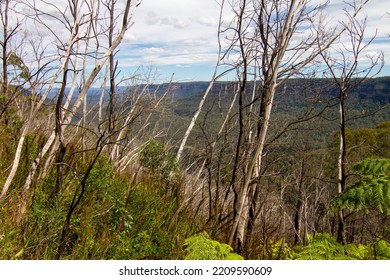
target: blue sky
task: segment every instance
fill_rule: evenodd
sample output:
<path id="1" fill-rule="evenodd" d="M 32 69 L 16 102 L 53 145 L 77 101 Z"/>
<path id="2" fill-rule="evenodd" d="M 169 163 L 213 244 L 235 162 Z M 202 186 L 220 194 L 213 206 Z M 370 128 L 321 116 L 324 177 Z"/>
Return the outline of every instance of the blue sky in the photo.
<path id="1" fill-rule="evenodd" d="M 174 74 L 174 81 L 187 81 L 210 80 L 213 72 L 217 57 L 217 30 L 219 11 L 218 1 L 212 0 L 166 0 L 162 1 L 152 0 L 143 0 L 135 15 L 133 27 L 129 30 L 121 47 L 120 64 L 124 71 L 132 72 L 139 66 L 153 67 L 156 71 L 158 78 L 163 81 L 168 80 Z M 370 0 L 366 6 L 361 16 L 367 16 L 368 22 L 366 33 L 368 37 L 377 32 L 377 38 L 367 51 L 373 53 L 384 52 L 387 61 L 380 75 L 384 76 L 390 76 L 390 14 L 390 1 L 376 0 Z M 341 8 L 344 4 L 342 0 L 331 0 L 328 10 L 328 18 L 330 22 L 338 22 L 343 15 Z M 313 3 L 322 1 L 316 0 Z M 225 17 L 230 17 L 227 13 Z"/>
<path id="2" fill-rule="evenodd" d="M 219 4 L 213 0 L 188 0 L 184 1 L 172 0 L 157 1 L 153 0 L 144 0 L 137 10 L 135 14 L 133 27 L 129 30 L 121 47 L 120 60 L 122 67 L 132 70 L 141 65 L 145 67 L 155 67 L 159 80 L 169 80 L 173 73 L 175 81 L 210 80 L 217 60 L 217 32 L 219 12 Z"/>
<path id="3" fill-rule="evenodd" d="M 217 33 L 220 4 L 221 0 L 142 0 L 140 5 L 135 11 L 132 26 L 127 32 L 116 56 L 123 77 L 132 77 L 135 71 L 141 67 L 147 72 L 150 68 L 155 74 L 155 82 L 168 82 L 173 75 L 174 81 L 207 81 L 211 79 L 217 59 L 218 44 Z M 390 0 L 370 0 L 361 13 L 361 17 L 367 16 L 368 22 L 366 33 L 369 38 L 376 33 L 377 38 L 366 51 L 369 54 L 377 54 L 383 51 L 386 62 L 380 76 L 390 76 Z M 20 32 L 21 35 L 28 34 L 29 41 L 41 42 L 47 55 L 57 56 L 59 43 L 53 40 L 53 34 L 43 27 L 26 20 L 26 33 Z M 343 0 L 330 0 L 326 18 L 331 25 L 343 19 L 344 13 L 341 9 L 346 6 Z M 66 1 L 56 0 L 51 0 L 49 5 L 43 1 L 36 1 L 37 5 L 51 15 L 63 10 L 68 11 Z M 68 34 L 60 35 L 64 30 L 64 26 L 57 20 L 47 16 L 47 26 L 58 35 L 57 39 L 66 40 Z M 229 22 L 232 17 L 232 13 L 228 8 L 223 15 L 223 22 Z M 24 8 L 19 22 L 23 22 L 24 15 L 30 12 L 29 8 Z M 326 0 L 312 0 L 311 3 L 316 4 L 326 2 Z M 123 4 L 125 0 L 118 0 L 118 7 Z M 239 0 L 224 0 L 228 2 Z M 28 0 L 24 2 L 33 2 L 33 0 Z M 346 0 L 359 2 L 360 0 Z M 21 41 L 26 39 L 21 37 Z"/>

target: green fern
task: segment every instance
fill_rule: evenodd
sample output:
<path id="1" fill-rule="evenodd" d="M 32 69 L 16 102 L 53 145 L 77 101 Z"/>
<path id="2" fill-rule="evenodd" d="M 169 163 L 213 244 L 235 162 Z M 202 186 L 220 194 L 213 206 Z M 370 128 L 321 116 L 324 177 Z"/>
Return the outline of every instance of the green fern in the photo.
<path id="1" fill-rule="evenodd" d="M 295 252 L 295 259 L 302 260 L 368 260 L 372 259 L 383 260 L 390 260 L 390 243 L 382 239 L 377 239 L 375 243 L 369 244 L 358 244 L 358 245 L 351 243 L 344 246 L 336 241 L 337 240 L 328 233 L 321 233 L 323 234 L 318 234 L 313 237 L 312 236 L 308 236 L 309 244 L 299 249 L 301 250 Z"/>
<path id="2" fill-rule="evenodd" d="M 206 232 L 202 232 L 202 233 L 192 236 L 186 239 L 184 243 L 185 249 L 187 254 L 185 258 L 187 260 L 243 260 L 242 256 L 239 255 L 233 252 L 233 249 L 227 244 L 212 240 Z"/>
<path id="3" fill-rule="evenodd" d="M 359 174 L 367 176 L 378 176 L 389 175 L 390 167 L 390 159 L 372 158 L 368 158 L 353 166 L 353 171 Z"/>
<path id="4" fill-rule="evenodd" d="M 337 242 L 331 235 L 327 233 L 318 234 L 313 237 L 309 235 L 308 237 L 309 241 L 308 245 L 302 248 L 302 250 L 297 254 L 296 259 L 301 260 L 340 260 L 353 259 L 353 257 L 348 256 L 346 250 L 343 245 Z"/>
<path id="5" fill-rule="evenodd" d="M 389 260 L 390 258 L 390 246 L 389 242 L 386 241 L 378 238 L 375 243 L 370 244 L 366 245 L 360 244 L 357 245 L 353 244 L 348 244 L 344 247 L 346 252 L 351 258 L 359 260 L 371 259 L 382 260 Z"/>
<path id="6" fill-rule="evenodd" d="M 375 258 L 375 259 L 382 260 L 389 260 L 390 258 L 390 243 L 384 240 L 378 240 L 375 244 L 373 250 L 374 250 L 373 254 Z"/>
<path id="7" fill-rule="evenodd" d="M 367 212 L 371 209 L 376 209 L 383 213 L 390 214 L 390 178 L 389 174 L 390 168 L 390 159 L 375 159 L 369 158 L 360 162 L 353 167 L 354 171 L 360 178 L 355 184 L 348 188 L 335 198 L 332 203 L 330 209 L 334 213 L 342 209 L 346 209 L 353 211 L 365 210 Z"/>
<path id="8" fill-rule="evenodd" d="M 356 260 L 362 260 L 369 259 L 370 253 L 370 247 L 366 245 L 360 244 L 357 245 L 353 243 L 352 243 L 345 245 L 345 253 L 348 257 L 348 258 Z"/>
<path id="9" fill-rule="evenodd" d="M 276 241 L 272 241 L 272 240 L 263 245 L 262 246 L 261 244 L 259 248 L 261 253 L 260 257 L 261 259 L 274 260 L 289 260 L 294 258 L 294 252 L 289 246 L 285 240 L 286 239 L 282 238 Z"/>

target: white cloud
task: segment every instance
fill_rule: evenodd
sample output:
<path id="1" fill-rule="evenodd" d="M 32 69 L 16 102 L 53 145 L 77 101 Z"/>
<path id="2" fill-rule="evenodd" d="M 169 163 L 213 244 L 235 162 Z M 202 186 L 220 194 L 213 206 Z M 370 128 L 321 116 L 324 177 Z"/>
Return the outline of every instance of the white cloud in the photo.
<path id="1" fill-rule="evenodd" d="M 206 39 L 188 39 L 183 41 L 184 45 L 189 46 L 195 46 L 199 47 L 200 46 L 204 46 L 208 44 L 210 44 L 210 40 Z"/>
<path id="2" fill-rule="evenodd" d="M 161 20 L 161 24 L 173 26 L 175 28 L 182 29 L 188 27 L 190 23 L 189 22 L 189 21 L 185 19 L 181 19 L 169 17 L 169 18 L 166 17 Z"/>
<path id="3" fill-rule="evenodd" d="M 200 16 L 202 17 L 194 18 L 192 19 L 202 25 L 215 28 L 217 26 L 218 22 L 216 18 L 214 17 L 208 17 Z"/>
<path id="4" fill-rule="evenodd" d="M 126 33 L 124 36 L 123 42 L 124 41 L 126 43 L 131 43 L 136 42 L 138 41 L 135 35 L 134 35 L 130 33 Z"/>
<path id="5" fill-rule="evenodd" d="M 149 48 L 143 50 L 145 51 L 143 51 L 145 55 L 156 55 L 164 53 L 164 49 L 163 48 L 151 47 Z"/>
<path id="6" fill-rule="evenodd" d="M 156 13 L 152 11 L 149 11 L 147 14 L 147 16 L 145 22 L 148 25 L 153 25 L 157 24 L 160 20 L 160 19 Z"/>
<path id="7" fill-rule="evenodd" d="M 139 41 L 136 43 L 143 43 L 149 45 L 156 45 L 156 48 L 163 48 L 164 52 L 153 52 L 153 58 L 150 53 L 144 53 L 148 55 L 140 60 L 141 62 L 148 59 L 157 65 L 159 64 L 164 65 L 170 64 L 175 65 L 189 65 L 195 63 L 205 63 L 214 64 L 216 61 L 216 53 L 218 48 L 217 41 L 217 32 L 220 7 L 218 1 L 204 0 L 189 0 L 183 1 L 175 0 L 155 1 L 149 0 L 144 0 L 137 13 L 136 18 L 140 19 L 130 32 L 134 32 Z M 383 50 L 386 56 L 390 56 L 390 48 L 383 49 L 384 45 L 382 41 L 389 42 L 390 26 L 390 16 L 386 15 L 386 11 L 390 12 L 390 5 L 385 1 L 375 0 L 371 0 L 360 17 L 367 14 L 368 20 L 368 24 L 366 32 L 368 37 L 372 36 L 378 29 L 378 36 L 382 37 L 381 43 L 374 41 L 370 47 L 371 53 L 378 53 Z M 344 0 L 331 0 L 327 10 L 327 19 L 330 24 L 336 24 L 345 19 L 345 11 L 342 10 L 346 7 Z M 227 5 L 223 18 L 223 27 L 232 20 L 232 13 Z M 313 4 L 326 2 L 321 0 L 316 0 L 311 3 Z"/>
<path id="8" fill-rule="evenodd" d="M 172 65 L 183 69 L 194 64 L 208 64 L 212 65 L 216 64 L 218 46 L 217 41 L 217 32 L 220 7 L 217 0 L 166 0 L 162 1 L 152 0 L 143 0 L 140 6 L 135 10 L 134 23 L 125 35 L 123 43 L 118 54 L 120 58 L 120 66 L 136 66 L 144 64 L 153 65 L 157 67 L 161 65 Z M 377 38 L 367 50 L 370 55 L 384 51 L 386 57 L 390 57 L 390 37 L 390 16 L 385 12 L 390 12 L 389 1 L 371 0 L 365 8 L 362 16 L 367 15 L 368 21 L 366 31 L 368 38 L 377 32 Z M 346 6 L 343 0 L 332 0 L 328 9 L 327 20 L 331 23 L 336 23 L 345 18 L 342 8 Z M 226 10 L 223 16 L 224 27 L 232 20 L 233 14 L 227 5 Z M 51 25 L 58 34 L 65 33 L 64 27 L 54 20 Z M 66 6 L 66 1 L 52 0 L 51 2 Z M 58 13 L 53 6 L 46 5 L 52 14 Z M 36 26 L 30 25 L 33 33 L 38 33 Z M 48 39 L 51 34 L 40 30 Z M 43 1 L 35 1 L 44 8 Z M 324 2 L 326 0 L 316 0 L 311 3 Z"/>

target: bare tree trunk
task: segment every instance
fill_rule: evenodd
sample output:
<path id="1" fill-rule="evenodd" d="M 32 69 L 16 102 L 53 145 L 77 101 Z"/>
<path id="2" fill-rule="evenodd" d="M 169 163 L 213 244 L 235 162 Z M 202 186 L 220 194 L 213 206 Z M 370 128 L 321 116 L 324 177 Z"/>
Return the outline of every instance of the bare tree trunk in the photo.
<path id="1" fill-rule="evenodd" d="M 228 29 L 235 33 L 231 38 L 232 49 L 241 56 L 236 66 L 242 83 L 242 93 L 244 93 L 249 69 L 254 69 L 253 72 L 259 71 L 259 77 L 262 81 L 257 99 L 261 103 L 257 115 L 257 130 L 253 145 L 247 144 L 248 134 L 252 131 L 247 127 L 250 123 L 248 116 L 254 114 L 253 110 L 245 115 L 243 109 L 250 107 L 251 103 L 247 104 L 239 101 L 239 113 L 240 131 L 238 137 L 238 143 L 236 150 L 236 160 L 233 168 L 231 184 L 235 193 L 234 208 L 234 219 L 228 243 L 239 250 L 243 247 L 252 194 L 256 193 L 255 189 L 259 187 L 264 150 L 269 127 L 274 97 L 277 88 L 287 79 L 300 72 L 310 63 L 333 44 L 346 29 L 344 26 L 340 31 L 333 30 L 328 33 L 316 26 L 312 25 L 312 31 L 317 32 L 317 36 L 313 41 L 313 37 L 294 39 L 298 29 L 309 19 L 310 25 L 315 22 L 314 17 L 318 16 L 318 12 L 322 7 L 310 8 L 306 0 L 278 1 L 270 1 L 262 0 L 249 2 L 242 0 L 237 4 L 238 10 L 234 11 L 236 16 L 235 25 Z M 238 180 L 238 166 L 244 166 Z M 363 6 L 355 7 L 354 17 Z M 254 33 L 250 34 L 249 29 L 256 25 Z M 236 4 L 231 3 L 234 10 Z M 246 151 L 243 146 L 250 147 Z M 254 202 L 252 207 L 256 207 L 256 202 Z"/>
<path id="2" fill-rule="evenodd" d="M 63 133 L 62 122 L 63 121 L 62 110 L 63 102 L 67 83 L 68 67 L 70 57 L 66 57 L 65 67 L 64 68 L 62 84 L 57 101 L 55 110 L 56 120 L 56 124 L 55 128 L 56 136 L 59 140 L 60 147 L 57 153 L 56 164 L 57 173 L 56 176 L 56 183 L 54 193 L 56 195 L 58 195 L 62 187 L 63 177 L 63 161 L 65 156 L 66 150 L 66 145 Z"/>
<path id="3" fill-rule="evenodd" d="M 384 62 L 383 53 L 371 58 L 370 64 L 363 69 L 359 71 L 359 58 L 362 53 L 374 40 L 375 36 L 364 44 L 364 34 L 366 26 L 366 18 L 359 22 L 356 18 L 357 14 L 369 0 L 364 0 L 358 7 L 355 2 L 352 6 L 354 9 L 354 14 L 346 13 L 348 22 L 344 24 L 343 30 L 347 31 L 351 44 L 348 48 L 345 44 L 338 51 L 342 57 L 333 57 L 324 52 L 320 54 L 328 68 L 331 77 L 338 88 L 339 92 L 338 100 L 339 104 L 339 141 L 338 164 L 338 183 L 337 189 L 338 193 L 344 192 L 346 185 L 346 131 L 346 123 L 347 123 L 345 102 L 349 93 L 360 84 L 364 82 L 370 75 L 375 76 L 382 69 Z M 344 213 L 341 209 L 338 214 L 337 240 L 343 244 L 347 244 L 346 230 Z M 378 71 L 373 74 L 372 73 L 377 66 Z"/>
<path id="4" fill-rule="evenodd" d="M 189 125 L 184 135 L 178 150 L 176 157 L 177 162 L 179 162 L 181 158 L 185 145 L 192 130 L 200 113 L 201 113 L 204 103 L 213 87 L 215 82 L 218 78 L 219 77 L 218 72 L 220 63 L 222 58 L 221 55 L 221 45 L 219 37 L 221 31 L 222 17 L 222 13 L 224 5 L 224 0 L 221 2 L 220 15 L 218 29 L 218 37 L 219 49 L 217 61 L 211 81 L 208 86 L 200 101 L 197 109 L 193 116 Z"/>
<path id="5" fill-rule="evenodd" d="M 132 17 L 135 9 L 130 9 L 132 1 L 128 0 L 123 13 L 123 19 L 121 28 L 119 32 L 115 37 L 110 48 L 108 48 L 103 56 L 98 61 L 82 88 L 76 100 L 72 106 L 67 112 L 67 114 L 62 115 L 62 104 L 64 91 L 59 92 L 62 97 L 57 103 L 56 135 L 63 135 L 63 123 L 69 124 L 80 106 L 85 97 L 88 90 L 91 86 L 99 72 L 110 56 L 118 46 L 122 40 L 125 33 L 130 25 L 130 20 Z M 46 90 L 37 104 L 31 111 L 28 121 L 24 124 L 17 148 L 15 154 L 13 164 L 11 170 L 3 187 L 0 197 L 0 202 L 3 200 L 12 182 L 18 168 L 20 160 L 21 152 L 24 142 L 26 134 L 32 123 L 36 115 L 42 106 L 57 80 L 62 71 L 67 71 L 67 64 L 71 55 L 74 50 L 72 47 L 78 39 L 77 28 L 78 24 L 76 20 L 72 36 L 70 37 L 64 60 L 58 68 Z M 56 137 L 49 137 L 48 141 L 33 164 L 25 184 L 25 190 L 28 190 L 40 161 L 44 156 L 46 152 L 50 149 L 52 143 Z M 135 7 L 139 6 L 142 1 L 138 1 Z M 58 186 L 61 186 L 61 180 L 58 181 Z M 66 79 L 64 79 L 63 85 L 66 85 Z M 64 141 L 61 146 L 64 147 Z M 66 102 L 70 102 L 69 98 Z M 26 207 L 21 207 L 22 209 Z"/>
<path id="6" fill-rule="evenodd" d="M 303 182 L 304 174 L 305 162 L 304 158 L 302 158 L 300 166 L 300 168 L 297 180 L 297 200 L 295 209 L 294 222 L 294 245 L 296 245 L 302 240 L 301 236 L 302 224 L 302 206 L 306 207 L 303 203 L 304 196 L 303 195 Z"/>
<path id="7" fill-rule="evenodd" d="M 8 22 L 9 4 L 9 0 L 5 0 L 4 9 L 3 11 L 1 8 L 1 16 L 3 27 L 3 39 L 1 43 L 2 49 L 2 83 L 1 87 L 2 91 L 1 95 L 2 94 L 6 96 L 8 95 L 8 43 L 9 39 L 8 32 L 9 25 Z M 6 109 L 6 105 L 4 103 L 4 108 L 1 108 L 0 107 L 1 111 L 0 118 Z"/>
<path id="8" fill-rule="evenodd" d="M 124 35 L 130 24 L 130 19 L 134 15 L 130 14 L 131 0 L 127 0 L 126 3 L 125 9 L 123 13 L 123 19 L 119 34 L 114 38 L 111 45 L 105 53 L 103 57 L 99 60 L 95 67 L 92 71 L 82 89 L 77 100 L 68 114 L 67 119 L 70 121 L 77 110 L 90 87 L 103 66 L 114 52 L 122 40 Z M 80 182 L 80 192 L 76 190 L 65 221 L 63 227 L 59 245 L 56 257 L 58 259 L 60 258 L 65 247 L 64 243 L 68 234 L 73 213 L 79 204 L 85 192 L 86 184 L 91 171 L 104 148 L 107 143 L 106 142 L 112 135 L 108 134 L 106 137 L 102 134 L 96 144 L 96 153 L 93 159 L 89 165 L 85 174 Z M 140 1 L 137 2 L 136 7 L 140 4 Z"/>
<path id="9" fill-rule="evenodd" d="M 251 182 L 254 178 L 252 177 L 255 171 L 255 166 L 260 170 L 262 166 L 262 156 L 264 148 L 271 115 L 271 112 L 275 90 L 275 83 L 270 89 L 270 94 L 268 100 L 264 100 L 265 103 L 263 116 L 261 120 L 261 127 L 254 154 L 246 172 L 247 174 L 238 198 L 237 203 L 237 208 L 238 210 L 236 215 L 234 221 L 229 240 L 229 244 L 232 245 L 235 239 L 237 243 L 238 249 L 242 248 L 244 245 L 245 231 L 247 226 L 249 210 L 249 199 L 248 195 Z"/>
<path id="10" fill-rule="evenodd" d="M 35 108 L 33 108 L 31 114 L 30 112 L 29 118 L 23 126 L 21 135 L 20 135 L 13 162 L 11 170 L 3 186 L 2 191 L 0 195 L 0 203 L 4 199 L 7 192 L 13 180 L 19 165 L 21 155 L 21 151 L 24 143 L 25 137 L 36 115 L 46 99 L 54 85 L 56 80 L 64 66 L 64 64 L 59 67 L 56 73 L 53 78 L 51 83 L 37 104 Z"/>
<path id="11" fill-rule="evenodd" d="M 116 86 L 115 82 L 116 68 L 117 66 L 114 61 L 114 53 L 110 53 L 109 58 L 109 64 L 108 62 L 109 68 L 109 94 L 108 117 L 108 133 L 111 135 L 115 128 L 115 104 Z M 109 17 L 110 23 L 109 25 L 108 44 L 110 48 L 112 46 L 114 27 L 115 18 L 114 17 L 114 12 L 116 1 L 110 1 L 107 6 L 107 8 L 109 11 Z M 108 146 L 110 156 L 110 160 L 113 161 L 112 156 L 116 156 L 111 153 L 113 146 L 111 143 Z M 109 142 L 113 142 L 113 140 L 109 140 Z"/>
<path id="12" fill-rule="evenodd" d="M 345 166 L 346 154 L 345 125 L 346 121 L 345 114 L 345 99 L 346 95 L 345 88 L 343 84 L 341 84 L 339 96 L 339 109 L 340 127 L 339 131 L 340 135 L 340 141 L 338 161 L 338 193 L 342 193 L 345 188 L 345 179 L 346 181 Z M 344 215 L 341 209 L 338 214 L 339 216 L 339 220 L 337 238 L 338 241 L 345 245 L 347 244 L 345 229 Z"/>
<path id="13" fill-rule="evenodd" d="M 0 90 L 0 120 L 4 119 L 5 125 L 8 126 L 9 118 L 7 110 L 10 105 L 15 103 L 16 96 L 18 91 L 15 89 L 10 90 L 9 86 L 12 81 L 9 76 L 9 66 L 13 64 L 17 64 L 19 63 L 11 62 L 12 58 L 16 58 L 17 54 L 12 50 L 10 43 L 14 36 L 18 33 L 20 24 L 18 20 L 12 23 L 13 25 L 12 27 L 9 19 L 11 15 L 12 9 L 10 5 L 11 0 L 4 0 L 0 5 L 0 21 L 2 25 L 2 37 L 0 41 L 0 45 L 2 49 L 1 53 L 2 65 L 2 70 Z M 21 65 L 15 65 L 19 67 Z"/>

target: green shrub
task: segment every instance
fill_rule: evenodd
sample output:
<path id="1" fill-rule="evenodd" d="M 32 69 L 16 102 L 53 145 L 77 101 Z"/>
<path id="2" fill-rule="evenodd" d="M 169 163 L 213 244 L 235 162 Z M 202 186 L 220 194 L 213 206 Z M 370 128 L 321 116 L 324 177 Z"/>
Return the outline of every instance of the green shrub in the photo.
<path id="1" fill-rule="evenodd" d="M 150 141 L 143 149 L 140 154 L 140 158 L 139 159 L 141 166 L 146 167 L 160 184 L 166 186 L 171 186 L 177 183 L 179 175 L 179 168 L 174 154 L 168 151 L 164 143 L 157 141 Z"/>
<path id="2" fill-rule="evenodd" d="M 289 247 L 284 238 L 281 238 L 280 240 L 273 242 L 272 241 L 260 246 L 260 250 L 261 254 L 260 258 L 262 259 L 273 260 L 286 260 L 293 259 L 294 255 L 294 251 Z"/>
<path id="3" fill-rule="evenodd" d="M 388 260 L 390 260 L 390 243 L 384 240 L 377 240 L 377 242 L 372 246 L 371 253 L 373 259 Z"/>
<path id="4" fill-rule="evenodd" d="M 296 249 L 296 259 L 303 260 L 368 260 L 373 259 L 390 260 L 390 243 L 382 239 L 378 239 L 372 244 L 358 244 L 358 245 L 351 243 L 344 246 L 336 241 L 329 233 L 321 233 L 323 234 L 318 234 L 313 237 L 309 235 L 309 244 L 303 247 L 298 252 Z"/>
<path id="5" fill-rule="evenodd" d="M 312 236 L 308 236 L 309 241 L 308 245 L 304 246 L 301 251 L 297 254 L 296 259 L 301 260 L 333 260 L 350 259 L 352 258 L 346 255 L 346 251 L 344 246 L 336 241 L 337 240 L 327 233 L 317 234 L 313 237 Z"/>
<path id="6" fill-rule="evenodd" d="M 186 239 L 184 243 L 186 253 L 185 259 L 188 260 L 243 260 L 243 257 L 233 252 L 233 249 L 227 244 L 216 241 L 211 239 L 206 232 L 202 232 Z"/>

